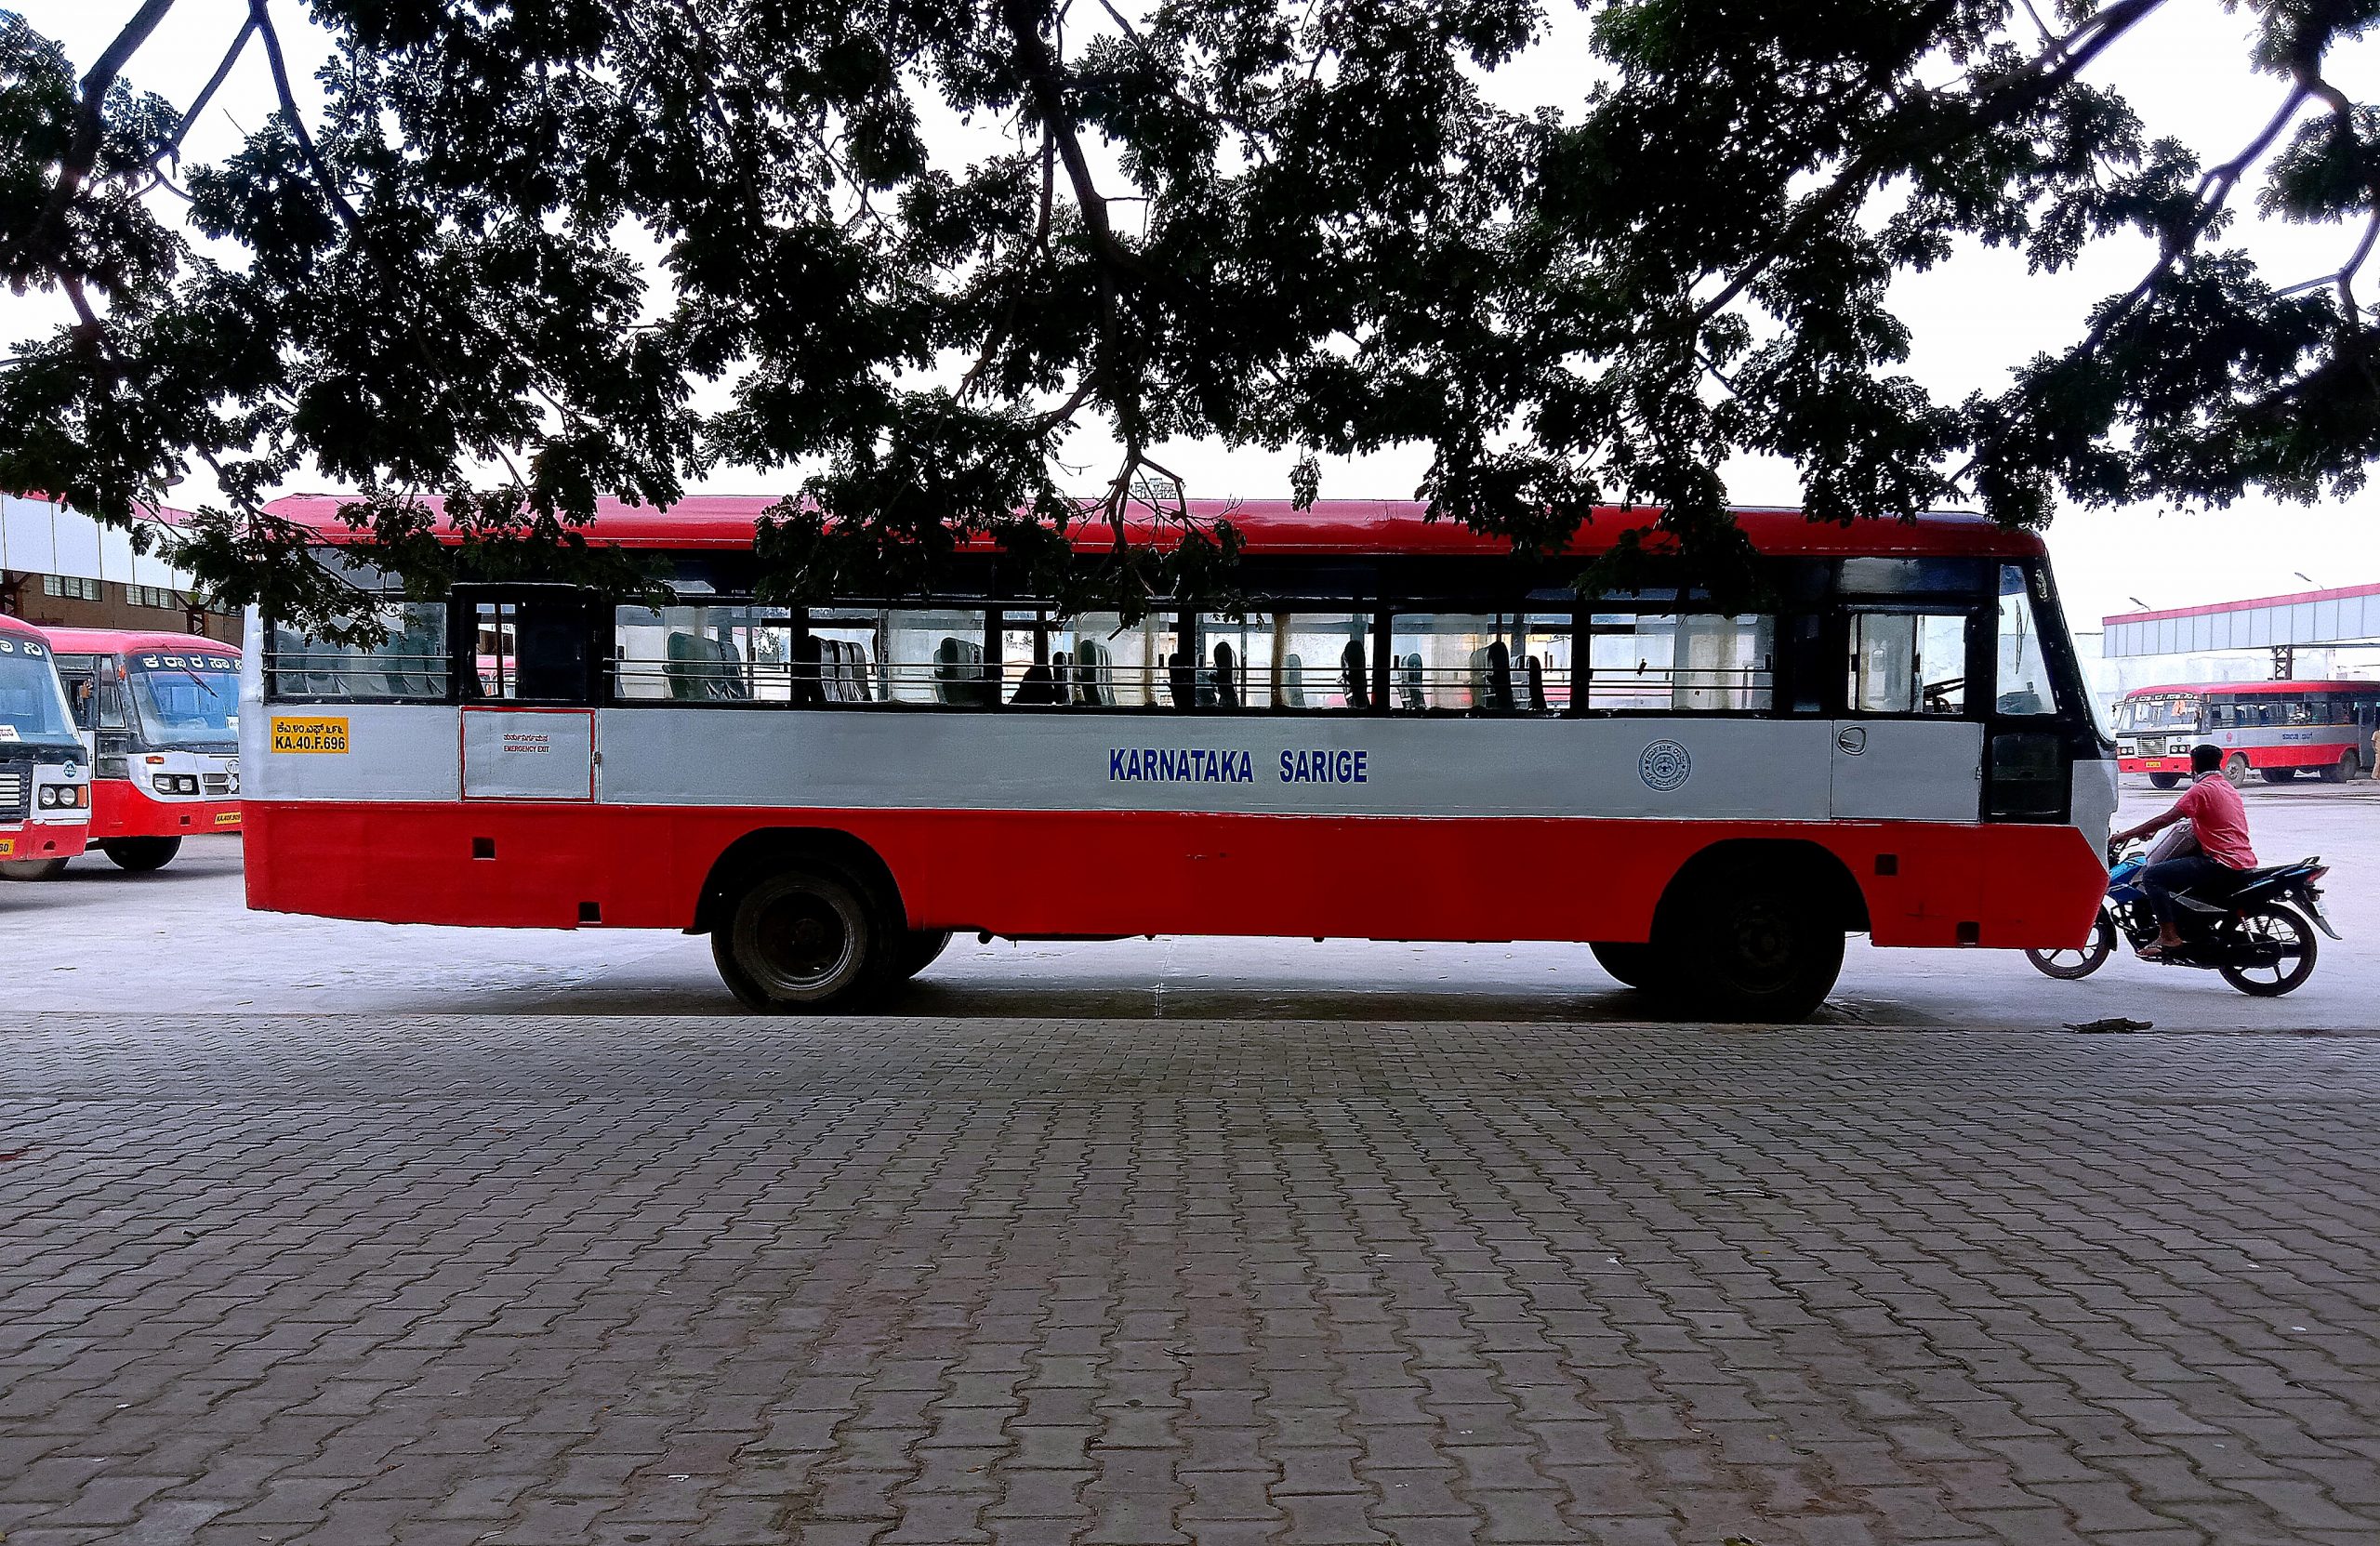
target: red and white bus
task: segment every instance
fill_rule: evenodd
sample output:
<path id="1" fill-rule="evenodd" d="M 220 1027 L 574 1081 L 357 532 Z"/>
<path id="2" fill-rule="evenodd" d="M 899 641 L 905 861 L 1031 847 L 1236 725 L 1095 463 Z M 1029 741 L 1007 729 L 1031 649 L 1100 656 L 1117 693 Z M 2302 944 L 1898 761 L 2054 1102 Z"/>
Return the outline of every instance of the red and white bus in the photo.
<path id="1" fill-rule="evenodd" d="M 96 773 L 89 842 L 123 870 L 152 871 L 170 863 L 187 836 L 241 832 L 238 700 L 242 652 L 230 643 L 183 633 L 53 628 L 46 630 Z"/>
<path id="2" fill-rule="evenodd" d="M 723 977 L 747 1005 L 774 1011 L 848 1004 L 920 970 L 958 930 L 1023 939 L 1190 933 L 1433 940 L 1587 941 L 1615 974 L 1710 1014 L 1778 1019 L 1810 1013 L 1836 979 L 1847 931 L 1892 946 L 2072 946 L 2088 936 L 2102 892 L 2115 763 L 2090 710 L 2038 538 L 1958 515 L 1838 528 L 1787 511 L 1742 511 L 1770 603 L 1721 612 L 1681 574 L 1654 573 L 1641 591 L 1583 599 L 1569 586 L 1587 556 L 1646 518 L 1606 510 L 1565 559 L 1527 568 L 1501 546 L 1398 503 L 1218 506 L 1242 531 L 1241 609 L 1068 617 L 1015 586 L 998 553 L 963 552 L 935 593 L 791 607 L 753 601 L 755 499 L 694 498 L 668 514 L 604 508 L 592 537 L 644 553 L 669 580 L 672 604 L 621 603 L 556 584 L 459 584 L 442 602 L 405 601 L 352 566 L 390 635 L 372 654 L 322 644 L 258 618 L 245 685 L 248 901 L 256 908 L 370 919 L 529 927 L 663 928 L 709 933 Z M 336 499 L 275 505 L 339 543 Z"/>
<path id="3" fill-rule="evenodd" d="M 12 616 L 0 614 L 0 878 L 46 880 L 62 872 L 69 858 L 83 852 L 91 799 L 87 756 L 75 733 L 47 641 L 40 630 Z"/>
<path id="4" fill-rule="evenodd" d="M 2380 714 L 2380 681 L 2269 681 L 2250 682 L 2152 686 L 2129 692 L 2117 705 L 2115 729 L 2122 773 L 2146 774 L 2157 788 L 2172 787 L 2188 773 L 2192 747 L 2211 743 L 2226 750 L 2224 770 L 2234 784 L 2244 783 L 2253 771 L 2268 782 L 2286 782 L 2306 772 L 2337 783 L 2356 778 L 2370 770 L 2376 714 Z"/>

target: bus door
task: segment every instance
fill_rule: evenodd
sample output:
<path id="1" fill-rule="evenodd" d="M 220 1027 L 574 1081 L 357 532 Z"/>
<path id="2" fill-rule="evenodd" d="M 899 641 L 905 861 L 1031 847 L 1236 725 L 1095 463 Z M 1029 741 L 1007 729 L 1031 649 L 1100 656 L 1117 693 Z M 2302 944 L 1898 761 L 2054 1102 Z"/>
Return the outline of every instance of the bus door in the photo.
<path id="1" fill-rule="evenodd" d="M 2002 566 L 1987 665 L 1992 695 L 1985 702 L 1988 737 L 1985 813 L 1989 820 L 2053 822 L 2068 820 L 2073 797 L 2073 765 L 2078 756 L 2097 756 L 2101 748 L 2075 686 L 2060 690 L 2058 671 L 2063 663 L 2052 656 L 2043 620 L 2056 618 L 2044 571 L 2010 564 Z M 2059 713 L 2062 697 L 2078 710 L 2069 716 Z M 2094 844 L 2104 840 L 2104 832 L 2093 835 Z"/>
<path id="2" fill-rule="evenodd" d="M 77 733 L 90 758 L 96 778 L 125 779 L 130 777 L 129 760 L 137 749 L 121 663 L 112 654 L 60 654 L 54 656 L 71 707 Z"/>
<path id="3" fill-rule="evenodd" d="M 588 801 L 595 798 L 598 755 L 595 704 L 602 666 L 595 606 L 587 593 L 565 585 L 457 585 L 448 616 L 460 717 L 460 786 L 463 798 Z"/>
<path id="4" fill-rule="evenodd" d="M 1841 616 L 1847 671 L 1842 716 L 1835 720 L 1831 774 L 1832 813 L 1837 819 L 1974 822 L 1980 812 L 1983 728 L 1970 714 L 1968 686 L 1980 623 L 1969 603 L 1946 600 L 1938 602 L 1850 602 Z"/>

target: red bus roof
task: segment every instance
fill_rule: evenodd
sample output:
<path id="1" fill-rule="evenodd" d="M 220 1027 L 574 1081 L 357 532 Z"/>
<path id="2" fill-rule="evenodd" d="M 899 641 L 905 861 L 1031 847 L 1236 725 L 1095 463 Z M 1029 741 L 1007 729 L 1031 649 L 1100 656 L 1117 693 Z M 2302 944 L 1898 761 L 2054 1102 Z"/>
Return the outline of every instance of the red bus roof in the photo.
<path id="1" fill-rule="evenodd" d="M 2161 685 L 2135 688 L 2123 694 L 2123 698 L 2184 694 L 2215 695 L 2271 694 L 2289 695 L 2320 692 L 2356 692 L 2380 695 L 2380 680 L 2291 680 L 2234 682 Z"/>
<path id="2" fill-rule="evenodd" d="M 1493 556 L 1509 550 L 1509 544 L 1449 522 L 1427 522 L 1420 502 L 1357 499 L 1321 500 L 1303 511 L 1284 500 L 1190 500 L 1190 514 L 1200 522 L 1227 519 L 1241 532 L 1250 553 L 1290 555 Z M 1744 509 L 1733 513 L 1757 550 L 1766 553 L 1843 556 L 1939 556 L 2035 557 L 2046 550 L 2038 534 L 2003 528 L 1977 514 L 1930 513 L 1913 521 L 1876 520 L 1846 526 L 1812 522 L 1798 509 Z M 696 495 L 664 511 L 602 498 L 585 534 L 592 541 L 628 549 L 748 549 L 759 516 L 781 501 L 766 496 Z M 344 496 L 302 494 L 271 501 L 268 512 L 316 532 L 329 544 L 363 540 L 337 515 Z M 1602 506 L 1572 544 L 1571 554 L 1587 557 L 1608 550 L 1621 532 L 1651 526 L 1659 511 Z M 1093 515 L 1072 531 L 1077 548 L 1090 552 L 1111 540 L 1105 522 Z M 1170 541 L 1173 535 L 1143 519 L 1128 524 L 1134 540 Z"/>
<path id="3" fill-rule="evenodd" d="M 33 638 L 37 640 L 46 640 L 46 631 L 33 625 L 9 614 L 0 613 L 0 633 Z"/>
<path id="4" fill-rule="evenodd" d="M 236 644 L 182 632 L 133 629 L 112 629 L 51 627 L 43 629 L 55 650 L 66 654 L 112 654 L 133 650 L 170 650 L 186 653 L 198 650 L 238 657 L 242 653 Z"/>

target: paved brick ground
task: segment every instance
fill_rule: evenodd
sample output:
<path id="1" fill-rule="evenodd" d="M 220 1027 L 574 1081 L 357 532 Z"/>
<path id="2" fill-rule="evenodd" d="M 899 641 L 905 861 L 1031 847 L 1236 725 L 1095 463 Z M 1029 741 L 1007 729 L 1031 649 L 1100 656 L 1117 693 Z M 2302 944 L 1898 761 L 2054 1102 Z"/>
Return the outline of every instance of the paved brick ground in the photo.
<path id="1" fill-rule="evenodd" d="M 2380 1040 L 1419 1026 L 57 1017 L 0 1028 L 0 1519 L 7 1546 L 181 1541 L 1408 1543 L 2360 1542 L 2380 1539 Z"/>

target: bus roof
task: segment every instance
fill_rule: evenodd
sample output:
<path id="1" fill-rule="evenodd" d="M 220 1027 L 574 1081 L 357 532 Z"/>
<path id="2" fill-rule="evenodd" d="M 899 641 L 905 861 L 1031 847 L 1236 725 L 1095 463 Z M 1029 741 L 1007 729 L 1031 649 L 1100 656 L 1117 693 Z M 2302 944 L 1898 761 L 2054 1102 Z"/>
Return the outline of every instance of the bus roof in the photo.
<path id="1" fill-rule="evenodd" d="M 34 638 L 38 640 L 46 640 L 47 636 L 46 630 L 9 614 L 0 613 L 0 633 Z"/>
<path id="2" fill-rule="evenodd" d="M 242 652 L 237 644 L 183 632 L 134 629 L 116 629 L 51 627 L 43 629 L 55 650 L 62 654 L 109 654 L 130 650 L 172 650 L 185 652 L 199 650 L 238 656 Z"/>
<path id="3" fill-rule="evenodd" d="M 2367 680 L 2277 680 L 2239 682 L 2169 684 L 2135 688 L 2123 694 L 2124 699 L 2179 694 L 2217 695 L 2272 694 L 2286 695 L 2318 692 L 2360 692 L 2380 695 L 2380 681 Z"/>
<path id="4" fill-rule="evenodd" d="M 1458 522 L 1424 521 L 1425 505 L 1412 501 L 1326 498 L 1301 511 L 1287 500 L 1190 500 L 1190 514 L 1200 522 L 1227 519 L 1240 531 L 1251 554 L 1372 556 L 1494 556 L 1510 550 L 1502 539 L 1473 533 Z M 1781 555 L 2035 557 L 2045 551 L 2038 534 L 2002 527 L 1980 515 L 1932 512 L 1911 521 L 1863 521 L 1849 526 L 1812 522 L 1797 509 L 1747 509 L 1733 513 L 1757 551 Z M 676 550 L 749 548 L 760 515 L 781 502 L 767 496 L 695 495 L 665 511 L 602 498 L 586 534 L 590 541 L 627 548 Z M 266 511 L 317 533 L 329 544 L 362 540 L 338 516 L 345 496 L 300 495 L 275 499 Z M 1645 508 L 1600 507 L 1569 548 L 1578 557 L 1608 551 L 1621 532 L 1649 527 L 1659 512 Z M 1072 531 L 1076 547 L 1088 552 L 1110 541 L 1109 528 L 1094 513 Z M 1134 540 L 1168 542 L 1173 535 L 1144 518 L 1127 525 Z"/>

